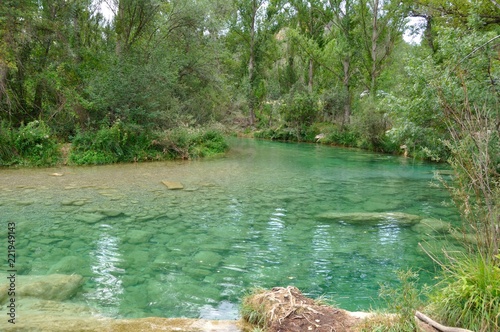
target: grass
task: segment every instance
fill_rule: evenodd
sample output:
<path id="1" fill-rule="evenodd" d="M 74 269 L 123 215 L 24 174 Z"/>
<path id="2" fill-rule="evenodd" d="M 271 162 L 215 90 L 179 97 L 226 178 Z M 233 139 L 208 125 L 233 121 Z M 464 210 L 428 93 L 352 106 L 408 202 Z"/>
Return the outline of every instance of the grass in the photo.
<path id="1" fill-rule="evenodd" d="M 470 256 L 464 255 L 457 258 L 448 258 L 449 262 L 444 267 L 443 275 L 431 299 L 430 307 L 435 315 L 439 317 L 446 324 L 463 327 L 477 332 L 500 331 L 500 267 L 493 262 L 487 260 L 479 254 Z"/>

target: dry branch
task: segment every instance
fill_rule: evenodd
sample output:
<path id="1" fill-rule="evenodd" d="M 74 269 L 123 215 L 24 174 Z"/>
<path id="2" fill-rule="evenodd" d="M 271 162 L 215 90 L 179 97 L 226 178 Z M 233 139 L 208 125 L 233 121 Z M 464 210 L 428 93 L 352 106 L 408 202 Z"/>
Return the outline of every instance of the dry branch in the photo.
<path id="1" fill-rule="evenodd" d="M 440 324 L 430 318 L 422 313 L 416 310 L 415 317 L 418 319 L 430 325 L 439 331 L 444 332 L 473 332 L 473 331 L 466 329 L 459 328 L 453 327 L 448 327 Z"/>

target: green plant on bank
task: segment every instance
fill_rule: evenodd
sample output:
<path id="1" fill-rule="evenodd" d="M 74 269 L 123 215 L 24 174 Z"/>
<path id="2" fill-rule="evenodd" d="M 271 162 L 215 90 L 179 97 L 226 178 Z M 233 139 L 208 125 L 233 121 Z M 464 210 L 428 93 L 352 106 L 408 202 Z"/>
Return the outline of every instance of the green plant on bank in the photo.
<path id="1" fill-rule="evenodd" d="M 439 101 L 446 115 L 446 124 L 450 138 L 444 142 L 450 153 L 449 163 L 455 172 L 451 182 L 441 181 L 449 190 L 455 204 L 461 213 L 462 225 L 458 238 L 464 246 L 464 253 L 447 253 L 444 260 L 439 262 L 443 270 L 443 274 L 431 299 L 430 305 L 440 320 L 451 325 L 463 327 L 477 332 L 500 331 L 500 212 L 499 208 L 500 196 L 500 137 L 499 124 L 500 114 L 498 109 L 499 97 L 493 80 L 478 80 L 479 75 L 491 74 L 490 69 L 498 66 L 497 48 L 487 42 L 475 50 L 474 57 L 457 59 L 452 63 L 454 70 L 441 73 L 442 79 L 435 83 L 439 92 Z M 454 34 L 444 31 L 446 38 L 443 50 L 453 53 L 458 46 L 476 44 L 470 39 L 476 37 L 473 32 L 458 39 Z"/>
<path id="2" fill-rule="evenodd" d="M 40 166 L 46 166 L 53 165 L 60 161 L 61 156 L 58 143 L 51 130 L 44 121 L 35 120 L 17 129 L 13 129 L 2 122 L 0 126 L 0 165 L 8 166 L 9 165 Z"/>
<path id="3" fill-rule="evenodd" d="M 418 274 L 410 269 L 406 271 L 401 270 L 396 272 L 399 282 L 399 287 L 392 287 L 386 284 L 381 285 L 379 297 L 386 301 L 388 314 L 381 313 L 365 321 L 359 326 L 359 330 L 363 332 L 373 331 L 396 332 L 411 332 L 416 331 L 416 325 L 414 316 L 416 310 L 420 308 L 423 304 L 422 297 L 422 292 L 417 288 Z"/>
<path id="4" fill-rule="evenodd" d="M 85 132 L 81 131 L 72 139 L 72 148 L 69 159 L 70 163 L 79 165 L 88 164 L 105 164 L 121 162 L 129 162 L 153 160 L 178 159 L 190 159 L 200 157 L 206 157 L 225 152 L 229 147 L 219 129 L 205 128 L 191 129 L 182 127 L 164 132 L 152 132 L 144 133 L 124 125 L 118 121 L 111 126 L 103 126 L 96 132 L 89 131 Z"/>
<path id="5" fill-rule="evenodd" d="M 255 296 L 266 291 L 260 288 L 256 288 L 250 292 L 250 293 L 243 297 L 240 311 L 243 321 L 247 322 L 251 325 L 254 330 L 259 331 L 265 331 L 266 326 L 267 324 L 268 314 L 267 310 L 263 304 L 257 305 L 254 303 L 252 301 Z"/>
<path id="6" fill-rule="evenodd" d="M 219 130 L 211 128 L 191 128 L 181 127 L 165 132 L 156 144 L 161 147 L 163 152 L 167 154 L 170 158 L 177 159 L 191 159 L 201 157 L 208 157 L 227 152 L 228 146 L 223 135 Z"/>
<path id="7" fill-rule="evenodd" d="M 458 257 L 449 257 L 440 282 L 437 286 L 437 290 L 431 297 L 431 304 L 430 308 L 437 316 L 442 318 L 445 324 L 464 327 L 477 332 L 500 331 L 500 267 L 487 260 L 479 254 L 471 256 L 465 255 Z"/>
<path id="8" fill-rule="evenodd" d="M 111 126 L 102 126 L 97 132 L 89 131 L 79 131 L 72 140 L 72 147 L 69 158 L 70 163 L 79 165 L 88 164 L 107 164 L 119 162 L 128 162 L 153 159 L 155 151 L 150 148 L 152 139 L 145 134 L 126 126 L 121 121 L 117 121 Z"/>

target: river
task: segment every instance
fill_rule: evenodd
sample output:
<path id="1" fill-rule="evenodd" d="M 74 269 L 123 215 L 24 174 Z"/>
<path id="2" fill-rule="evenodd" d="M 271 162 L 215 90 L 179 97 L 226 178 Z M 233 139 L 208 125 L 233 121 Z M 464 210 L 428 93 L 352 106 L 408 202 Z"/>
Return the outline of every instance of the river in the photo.
<path id="1" fill-rule="evenodd" d="M 295 285 L 306 294 L 315 297 L 322 296 L 347 310 L 364 310 L 383 305 L 377 297 L 381 282 L 396 285 L 395 270 L 412 268 L 420 273 L 422 283 L 431 281 L 437 269 L 418 243 L 431 243 L 438 247 L 446 243 L 442 231 L 448 223 L 458 222 L 457 211 L 450 205 L 447 191 L 432 184 L 435 171 L 446 169 L 446 165 L 427 163 L 401 157 L 311 144 L 290 144 L 244 139 L 231 139 L 231 149 L 226 156 L 212 159 L 84 167 L 68 167 L 0 170 L 1 238 L 6 238 L 8 221 L 16 224 L 16 269 L 18 275 L 76 274 L 83 276 L 84 283 L 76 294 L 66 301 L 85 304 L 103 315 L 114 317 L 185 317 L 219 319 L 237 319 L 240 298 L 253 288 Z M 183 190 L 169 190 L 161 181 L 181 182 Z M 2 260 L 4 271 L 8 269 L 7 262 Z"/>

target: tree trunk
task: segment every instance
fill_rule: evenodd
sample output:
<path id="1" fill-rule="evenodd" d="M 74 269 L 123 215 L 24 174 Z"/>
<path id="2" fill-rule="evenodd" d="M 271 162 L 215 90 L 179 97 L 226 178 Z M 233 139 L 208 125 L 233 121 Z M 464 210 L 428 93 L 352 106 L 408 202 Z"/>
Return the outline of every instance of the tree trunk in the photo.
<path id="1" fill-rule="evenodd" d="M 252 0 L 252 12 L 250 32 L 250 53 L 248 65 L 249 85 L 248 97 L 249 109 L 249 123 L 252 127 L 255 123 L 255 96 L 254 92 L 255 70 L 255 24 L 257 12 L 258 8 L 256 0 Z"/>
<path id="2" fill-rule="evenodd" d="M 313 81 L 314 67 L 314 63 L 312 58 L 310 59 L 309 60 L 309 64 L 308 81 L 308 89 L 309 93 L 312 93 L 313 91 Z"/>
<path id="3" fill-rule="evenodd" d="M 124 32 L 125 6 L 123 0 L 119 0 L 118 3 L 118 10 L 115 19 L 115 25 L 116 39 L 115 52 L 117 56 L 121 56 L 124 46 Z"/>
<path id="4" fill-rule="evenodd" d="M 376 94 L 377 66 L 377 59 L 378 45 L 377 43 L 379 35 L 378 24 L 379 5 L 379 1 L 377 0 L 372 3 L 373 7 L 372 32 L 371 41 L 371 59 L 370 84 L 370 94 L 371 98 L 375 98 Z"/>

